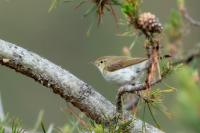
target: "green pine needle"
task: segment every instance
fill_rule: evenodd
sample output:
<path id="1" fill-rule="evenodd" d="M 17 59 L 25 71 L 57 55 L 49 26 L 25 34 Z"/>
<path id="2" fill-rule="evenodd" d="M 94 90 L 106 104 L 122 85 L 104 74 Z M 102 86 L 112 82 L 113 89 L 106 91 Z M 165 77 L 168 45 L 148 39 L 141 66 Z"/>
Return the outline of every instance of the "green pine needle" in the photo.
<path id="1" fill-rule="evenodd" d="M 147 102 L 147 106 L 151 116 L 154 122 L 159 129 L 160 129 L 160 125 L 157 121 L 153 113 L 150 105 L 152 104 L 148 103 Z"/>
<path id="2" fill-rule="evenodd" d="M 57 7 L 60 1 L 61 0 L 53 0 L 48 10 L 48 12 L 50 12 Z"/>
<path id="3" fill-rule="evenodd" d="M 46 133 L 46 130 L 43 122 L 41 122 L 41 126 L 43 133 Z"/>

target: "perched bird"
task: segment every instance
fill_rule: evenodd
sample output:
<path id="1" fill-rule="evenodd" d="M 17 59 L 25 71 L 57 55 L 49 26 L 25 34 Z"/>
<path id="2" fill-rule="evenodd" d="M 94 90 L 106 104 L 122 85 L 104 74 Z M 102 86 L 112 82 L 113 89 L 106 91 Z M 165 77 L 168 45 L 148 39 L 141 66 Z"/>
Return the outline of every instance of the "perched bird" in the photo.
<path id="1" fill-rule="evenodd" d="M 106 81 L 112 82 L 121 86 L 127 84 L 135 84 L 139 82 L 140 82 L 141 79 L 144 78 L 145 71 L 149 66 L 150 63 L 148 59 L 146 58 L 134 58 L 126 56 L 104 56 L 99 58 L 94 61 L 94 64 L 99 70 Z"/>

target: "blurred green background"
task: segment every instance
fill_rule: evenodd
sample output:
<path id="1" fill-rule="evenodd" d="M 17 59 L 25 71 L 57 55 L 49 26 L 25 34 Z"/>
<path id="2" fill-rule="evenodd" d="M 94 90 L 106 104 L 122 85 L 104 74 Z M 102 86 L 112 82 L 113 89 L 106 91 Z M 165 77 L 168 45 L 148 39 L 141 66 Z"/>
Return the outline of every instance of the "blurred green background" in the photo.
<path id="1" fill-rule="evenodd" d="M 107 12 L 103 19 L 103 23 L 99 26 L 93 26 L 90 37 L 86 36 L 88 29 L 92 22 L 96 23 L 94 15 L 91 15 L 86 18 L 82 18 L 84 13 L 88 8 L 87 4 L 78 9 L 74 9 L 75 4 L 71 3 L 60 4 L 57 9 L 50 13 L 47 12 L 52 0 L 0 0 L 0 38 L 7 41 L 18 44 L 27 49 L 33 51 L 68 70 L 81 79 L 95 87 L 103 95 L 114 102 L 117 87 L 105 82 L 98 71 L 96 69 L 90 62 L 103 55 L 120 55 L 123 47 L 125 46 L 129 46 L 134 39 L 130 37 L 120 37 L 116 35 L 121 32 L 116 27 L 114 20 Z M 44 110 L 45 114 L 44 121 L 46 125 L 53 123 L 57 126 L 61 126 L 65 123 L 69 122 L 65 112 L 61 111 L 61 109 L 66 107 L 66 103 L 58 96 L 54 94 L 48 89 L 35 82 L 35 81 L 0 65 L 0 90 L 5 111 L 22 119 L 24 127 L 32 127 L 34 124 L 40 110 Z M 143 11 L 150 11 L 158 16 L 163 24 L 168 18 L 171 9 L 176 8 L 176 1 L 172 0 L 156 0 L 152 1 L 148 0 L 144 0 Z M 161 124 L 161 127 L 168 132 L 191 132 L 190 129 L 186 129 L 175 117 L 171 121 L 161 114 L 161 115 L 156 116 Z M 184 47 L 188 49 L 192 48 L 199 41 L 200 29 L 192 27 L 190 35 L 184 38 Z M 199 9 L 200 1 L 196 0 L 191 1 L 187 1 L 187 6 L 189 11 L 194 18 L 200 20 Z M 133 56 L 145 56 L 145 55 L 141 38 L 137 43 L 133 50 Z M 167 106 L 173 113 L 173 108 L 176 104 L 175 98 L 176 94 L 170 94 L 165 98 Z M 174 77 L 170 76 L 166 82 L 172 86 L 177 84 Z M 121 30 L 125 30 L 124 26 Z"/>

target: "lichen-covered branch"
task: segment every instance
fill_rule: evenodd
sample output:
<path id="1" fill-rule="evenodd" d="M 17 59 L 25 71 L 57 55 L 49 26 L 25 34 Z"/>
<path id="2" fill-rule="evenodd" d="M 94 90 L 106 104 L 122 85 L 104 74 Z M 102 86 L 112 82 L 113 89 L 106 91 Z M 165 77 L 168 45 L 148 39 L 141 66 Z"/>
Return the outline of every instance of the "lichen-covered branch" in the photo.
<path id="1" fill-rule="evenodd" d="M 139 91 L 145 90 L 147 89 L 146 87 L 146 83 L 140 83 L 142 84 L 130 85 L 125 85 L 119 88 L 117 96 L 117 101 L 116 105 L 117 103 L 116 107 L 118 107 L 119 113 L 122 109 L 122 104 L 121 97 L 126 93 L 135 93 Z M 159 79 L 155 81 L 150 83 L 149 85 L 152 86 L 162 81 L 164 79 L 162 78 Z"/>
<path id="2" fill-rule="evenodd" d="M 91 86 L 74 76 L 74 75 L 51 62 L 43 58 L 36 54 L 25 49 L 8 42 L 0 40 L 0 64 L 1 64 L 15 70 L 15 71 L 34 79 L 34 80 L 47 87 L 52 89 L 54 93 L 55 93 L 62 97 L 66 101 L 71 103 L 78 108 L 83 112 L 89 117 L 94 120 L 98 123 L 107 123 L 108 121 L 104 116 L 111 118 L 115 117 L 116 109 L 114 105 L 104 97 L 100 94 Z M 134 125 L 131 132 L 139 132 L 142 130 L 143 124 L 142 120 L 137 119 L 134 121 Z M 162 133 L 162 131 L 148 124 L 146 124 L 147 133 Z M 129 113 L 127 118 L 133 118 Z"/>
<path id="3" fill-rule="evenodd" d="M 99 123 L 99 122 L 103 121 L 102 112 L 107 116 L 111 116 L 114 114 L 113 109 L 113 105 L 102 96 L 94 90 L 91 86 L 84 82 L 80 80 L 73 75 L 67 71 L 47 60 L 29 51 L 10 43 L 0 40 L 0 63 L 3 65 L 11 68 L 18 72 L 23 74 L 34 79 L 38 82 L 47 87 L 52 89 L 54 93 L 58 94 L 67 101 L 72 103 L 72 104 L 80 109 L 80 110 L 84 112 L 90 117 Z"/>

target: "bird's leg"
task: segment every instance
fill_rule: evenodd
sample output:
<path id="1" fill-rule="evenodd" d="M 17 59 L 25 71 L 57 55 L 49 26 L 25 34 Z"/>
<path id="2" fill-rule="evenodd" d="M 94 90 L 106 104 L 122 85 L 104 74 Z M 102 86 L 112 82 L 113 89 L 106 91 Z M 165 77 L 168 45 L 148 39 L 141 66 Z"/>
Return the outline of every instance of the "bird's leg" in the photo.
<path id="1" fill-rule="evenodd" d="M 122 107 L 122 96 L 126 93 L 134 93 L 136 94 L 143 90 L 146 90 L 147 89 L 146 84 L 147 83 L 140 83 L 136 84 L 133 84 L 135 85 L 129 84 L 128 84 L 121 86 L 118 90 L 117 96 L 116 99 L 116 112 L 122 115 L 123 112 Z M 154 85 L 154 84 L 159 82 L 162 80 L 158 80 L 150 82 L 150 85 Z"/>
<path id="2" fill-rule="evenodd" d="M 117 113 L 122 114 L 122 97 L 125 92 L 124 93 L 125 90 L 123 86 L 121 86 L 118 90 L 116 100 L 116 112 L 119 112 Z"/>
<path id="3" fill-rule="evenodd" d="M 130 95 L 132 97 L 128 98 L 127 97 L 127 101 L 125 105 L 124 109 L 128 111 L 131 111 L 135 114 L 137 111 L 137 107 L 140 97 L 138 95 L 140 94 L 134 94 Z M 137 91 L 136 93 L 138 93 Z"/>
<path id="4" fill-rule="evenodd" d="M 135 114 L 137 111 L 137 106 L 140 99 L 140 91 L 137 91 L 133 94 L 129 94 L 131 93 L 125 94 L 126 95 L 122 97 L 124 97 L 123 100 L 125 100 L 124 105 L 123 103 L 124 107 L 121 109 L 124 110 L 122 109 L 129 111 L 131 111 Z M 136 80 L 135 79 L 134 83 L 131 83 L 132 86 L 134 86 L 141 83 L 140 81 L 142 80 L 140 79 Z"/>
<path id="5" fill-rule="evenodd" d="M 123 107 L 122 102 L 122 96 L 126 93 L 133 93 L 138 92 L 138 89 L 140 88 L 137 88 L 143 84 L 133 84 L 135 85 L 131 84 L 126 84 L 128 85 L 124 85 L 119 88 L 118 91 L 116 99 L 116 109 L 119 114 L 122 114 L 123 112 L 123 110 L 122 105 Z M 136 98 L 135 101 L 134 105 L 137 105 L 137 103 L 139 99 L 137 100 Z"/>

